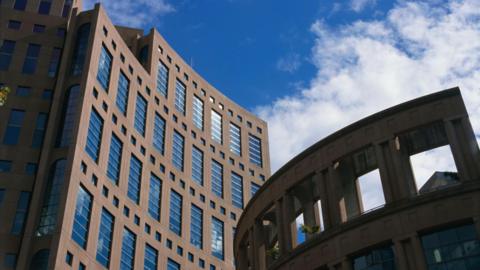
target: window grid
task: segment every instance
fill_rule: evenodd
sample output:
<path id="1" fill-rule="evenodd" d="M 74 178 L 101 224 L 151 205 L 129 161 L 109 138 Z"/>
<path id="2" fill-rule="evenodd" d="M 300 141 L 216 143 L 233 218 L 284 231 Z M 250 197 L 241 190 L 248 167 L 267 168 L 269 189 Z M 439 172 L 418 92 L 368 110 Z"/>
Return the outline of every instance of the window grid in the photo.
<path id="1" fill-rule="evenodd" d="M 224 260 L 224 223 L 220 220 L 214 217 L 212 217 L 211 230 L 211 241 L 212 239 L 211 245 L 212 255 L 218 258 L 219 259 Z"/>
<path id="2" fill-rule="evenodd" d="M 37 44 L 32 44 L 31 42 L 28 46 L 22 69 L 22 73 L 27 74 L 31 74 L 35 73 L 39 55 L 40 53 L 41 46 Z"/>
<path id="3" fill-rule="evenodd" d="M 110 180 L 115 184 L 118 185 L 119 178 L 120 174 L 121 162 L 122 157 L 123 145 L 122 141 L 113 133 L 112 134 L 110 146 L 109 156 L 107 168 L 107 175 Z"/>
<path id="4" fill-rule="evenodd" d="M 192 146 L 192 179 L 198 184 L 202 186 L 203 186 L 203 181 L 204 175 L 203 171 L 204 167 L 204 156 L 202 151 L 195 146 Z"/>
<path id="5" fill-rule="evenodd" d="M 109 82 L 110 78 L 110 74 L 112 61 L 112 56 L 108 50 L 104 45 L 102 45 L 99 62 L 98 67 L 97 75 L 97 79 L 98 81 L 105 91 L 108 91 Z"/>
<path id="6" fill-rule="evenodd" d="M 103 129 L 103 120 L 100 116 L 98 112 L 93 108 L 92 109 L 90 119 L 86 145 L 85 150 L 90 157 L 96 162 L 98 162 L 100 148 L 101 140 Z"/>
<path id="7" fill-rule="evenodd" d="M 135 249 L 136 241 L 136 235 L 128 229 L 125 226 L 123 232 L 122 244 L 122 248 L 120 264 L 120 269 L 125 270 L 133 270 L 134 268 Z"/>
<path id="8" fill-rule="evenodd" d="M 130 82 L 123 72 L 121 70 L 119 77 L 117 92 L 116 100 L 116 104 L 119 110 L 126 116 L 128 103 L 128 98 Z"/>
<path id="9" fill-rule="evenodd" d="M 12 109 L 10 112 L 8 123 L 6 129 L 3 140 L 3 144 L 10 145 L 15 145 L 19 142 L 18 141 L 23 123 L 25 113 L 26 112 L 22 110 Z"/>
<path id="10" fill-rule="evenodd" d="M 232 171 L 231 178 L 232 198 L 232 204 L 236 207 L 242 209 L 243 209 L 243 203 L 244 205 L 243 196 L 243 180 L 241 176 L 233 172 Z"/>
<path id="11" fill-rule="evenodd" d="M 192 119 L 194 126 L 201 130 L 203 130 L 204 126 L 204 108 L 203 101 L 199 98 L 196 96 L 194 96 L 193 99 L 193 115 Z"/>
<path id="12" fill-rule="evenodd" d="M 46 113 L 39 113 L 37 117 L 35 129 L 33 134 L 32 145 L 33 148 L 39 148 L 43 145 L 44 136 L 47 124 L 48 114 Z"/>
<path id="13" fill-rule="evenodd" d="M 250 162 L 260 167 L 263 165 L 262 158 L 261 139 L 257 138 L 257 137 L 250 134 L 249 135 L 249 158 Z"/>
<path id="14" fill-rule="evenodd" d="M 260 188 L 260 185 L 257 184 L 253 182 L 251 182 L 251 197 L 253 197 Z"/>
<path id="15" fill-rule="evenodd" d="M 239 156 L 241 156 L 241 131 L 239 127 L 232 123 L 230 123 L 230 151 L 235 154 Z"/>
<path id="16" fill-rule="evenodd" d="M 158 65 L 157 82 L 157 91 L 161 93 L 164 97 L 167 97 L 168 89 L 168 81 L 169 71 L 167 67 L 161 62 L 160 61 Z"/>
<path id="17" fill-rule="evenodd" d="M 80 93 L 80 89 L 79 85 L 75 85 L 70 87 L 65 96 L 64 102 L 66 102 L 63 109 L 62 122 L 61 126 L 59 126 L 56 144 L 57 147 L 66 147 L 71 143 L 73 135 L 72 133 L 74 127 L 75 115 L 78 105 L 78 100 Z"/>
<path id="18" fill-rule="evenodd" d="M 49 64 L 48 75 L 48 76 L 52 78 L 56 76 L 58 68 L 60 62 L 60 58 L 62 50 L 61 48 L 54 48 L 52 52 Z"/>
<path id="19" fill-rule="evenodd" d="M 87 242 L 89 228 L 91 208 L 92 206 L 92 195 L 82 186 L 80 186 L 77 194 L 77 198 L 73 225 L 71 238 L 85 250 Z"/>
<path id="20" fill-rule="evenodd" d="M 19 235 L 23 233 L 24 225 L 25 221 L 28 214 L 28 210 L 30 199 L 31 194 L 30 192 L 22 191 L 20 194 L 17 204 L 17 206 L 15 214 L 13 221 L 11 232 L 11 234 L 15 235 Z"/>
<path id="21" fill-rule="evenodd" d="M 113 232 L 114 226 L 114 218 L 112 214 L 108 212 L 105 208 L 102 209 L 101 218 L 99 232 L 98 236 L 96 258 L 97 262 L 98 262 L 106 268 L 108 268 L 110 264 L 110 259 L 112 243 Z"/>
<path id="22" fill-rule="evenodd" d="M 191 206 L 191 212 L 190 233 L 190 243 L 194 246 L 200 249 L 203 249 L 203 210 L 195 205 L 193 203 Z"/>
<path id="23" fill-rule="evenodd" d="M 157 270 L 158 268 L 158 262 L 157 264 L 158 258 L 158 251 L 154 248 L 148 244 L 145 244 L 145 249 L 144 266 L 144 270 Z"/>
<path id="24" fill-rule="evenodd" d="M 4 71 L 8 70 L 11 62 L 12 56 L 14 52 L 16 43 L 15 41 L 8 40 L 4 40 L 0 47 L 0 70 Z"/>
<path id="25" fill-rule="evenodd" d="M 175 107 L 178 112 L 182 113 L 182 115 L 185 115 L 186 99 L 186 86 L 181 82 L 177 79 L 176 83 L 175 98 Z"/>
<path id="26" fill-rule="evenodd" d="M 167 270 L 180 270 L 181 268 L 180 269 L 180 264 L 169 258 L 168 257 L 167 266 Z"/>
<path id="27" fill-rule="evenodd" d="M 73 53 L 71 70 L 71 74 L 75 76 L 80 74 L 83 70 L 86 53 L 87 49 L 89 36 L 90 32 L 90 23 L 87 23 L 80 26 L 77 31 L 77 35 L 74 52 Z"/>
<path id="28" fill-rule="evenodd" d="M 184 138 L 181 134 L 176 131 L 174 131 L 172 149 L 172 162 L 173 164 L 178 170 L 183 171 L 184 167 Z"/>
<path id="29" fill-rule="evenodd" d="M 211 167 L 211 178 L 212 192 L 217 196 L 221 198 L 223 198 L 223 165 L 214 160 L 212 160 Z"/>
<path id="30" fill-rule="evenodd" d="M 182 206 L 183 200 L 181 195 L 176 192 L 172 189 L 171 191 L 170 200 L 170 211 L 169 228 L 171 231 L 180 236 L 181 234 L 182 228 Z"/>
<path id="31" fill-rule="evenodd" d="M 161 178 L 159 178 L 153 174 L 151 174 L 150 182 L 148 212 L 150 216 L 154 219 L 158 221 L 160 220 L 161 202 L 161 195 L 162 183 L 160 179 Z"/>
<path id="32" fill-rule="evenodd" d="M 147 102 L 144 97 L 139 94 L 137 96 L 136 105 L 134 126 L 137 131 L 143 136 L 145 136 L 146 114 L 147 116 Z"/>
<path id="33" fill-rule="evenodd" d="M 212 110 L 211 113 L 211 139 L 220 144 L 224 143 L 223 142 L 223 138 L 222 123 L 222 116 L 218 113 L 216 111 Z"/>
<path id="34" fill-rule="evenodd" d="M 164 155 L 165 135 L 165 127 L 166 123 L 164 119 L 157 113 L 156 112 L 155 117 L 153 136 L 153 144 L 154 148 L 160 152 L 160 154 Z"/>

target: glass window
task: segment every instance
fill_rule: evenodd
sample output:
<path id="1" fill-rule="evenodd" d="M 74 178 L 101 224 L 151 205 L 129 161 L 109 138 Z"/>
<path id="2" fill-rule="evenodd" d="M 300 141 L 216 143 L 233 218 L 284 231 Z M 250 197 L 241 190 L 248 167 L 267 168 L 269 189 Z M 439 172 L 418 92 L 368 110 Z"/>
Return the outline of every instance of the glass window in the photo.
<path id="1" fill-rule="evenodd" d="M 211 139 L 220 144 L 224 143 L 223 142 L 223 138 L 222 123 L 222 116 L 215 111 L 213 109 L 211 112 Z"/>
<path id="2" fill-rule="evenodd" d="M 20 194 L 17 204 L 17 207 L 12 227 L 11 232 L 14 235 L 18 235 L 22 234 L 24 226 L 24 223 L 28 214 L 28 208 L 30 200 L 30 196 L 31 194 L 30 192 L 22 191 Z"/>
<path id="3" fill-rule="evenodd" d="M 35 175 L 37 171 L 37 167 L 38 167 L 37 163 L 27 163 L 25 167 L 25 173 L 28 175 Z"/>
<path id="4" fill-rule="evenodd" d="M 20 21 L 10 20 L 9 20 L 8 24 L 8 28 L 10 29 L 19 30 L 21 26 L 21 22 Z"/>
<path id="5" fill-rule="evenodd" d="M 18 86 L 15 94 L 16 96 L 25 97 L 29 96 L 31 92 L 31 88 L 29 87 L 22 86 Z"/>
<path id="6" fill-rule="evenodd" d="M 150 216 L 154 219 L 158 221 L 160 220 L 161 198 L 161 194 L 162 184 L 161 179 L 156 176 L 153 174 L 151 174 L 150 182 L 148 212 Z"/>
<path id="7" fill-rule="evenodd" d="M 249 158 L 250 162 L 260 167 L 262 167 L 263 163 L 262 160 L 262 156 L 261 139 L 257 138 L 257 137 L 250 134 L 249 135 Z"/>
<path id="8" fill-rule="evenodd" d="M 180 264 L 169 258 L 168 257 L 167 266 L 167 270 L 180 270 L 181 268 L 180 269 Z"/>
<path id="9" fill-rule="evenodd" d="M 54 48 L 52 52 L 49 64 L 48 75 L 48 76 L 53 78 L 54 77 L 56 76 L 60 60 L 61 52 L 62 51 L 61 48 Z"/>
<path id="10" fill-rule="evenodd" d="M 176 131 L 175 130 L 173 135 L 172 156 L 172 162 L 173 164 L 178 170 L 183 171 L 184 165 L 184 138 L 181 134 Z"/>
<path id="11" fill-rule="evenodd" d="M 45 132 L 47 124 L 48 114 L 46 113 L 39 113 L 37 117 L 34 133 L 33 132 L 32 147 L 35 148 L 39 148 L 42 146 Z"/>
<path id="12" fill-rule="evenodd" d="M 192 179 L 198 184 L 202 186 L 203 186 L 203 179 L 204 175 L 203 171 L 204 167 L 204 159 L 203 152 L 195 146 L 192 146 Z"/>
<path id="13" fill-rule="evenodd" d="M 50 11 L 51 5 L 51 0 L 41 0 L 40 3 L 38 11 L 39 14 L 43 14 L 48 15 Z"/>
<path id="14" fill-rule="evenodd" d="M 129 86 L 130 82 L 122 71 L 120 71 L 119 79 L 118 84 L 116 100 L 116 104 L 119 110 L 125 115 L 126 115 L 128 103 Z"/>
<path id="15" fill-rule="evenodd" d="M 100 84 L 103 88 L 104 90 L 108 91 L 109 82 L 110 78 L 110 74 L 112 61 L 112 56 L 108 50 L 104 45 L 102 45 L 99 62 L 98 67 L 97 75 L 97 79 Z"/>
<path id="16" fill-rule="evenodd" d="M 158 268 L 158 262 L 157 264 L 158 258 L 158 251 L 154 248 L 148 244 L 146 244 L 145 247 L 144 269 L 145 270 L 157 270 Z"/>
<path id="17" fill-rule="evenodd" d="M 38 251 L 37 251 L 32 258 L 30 265 L 30 269 L 41 270 L 48 270 L 48 264 L 49 256 L 50 252 L 49 249 L 42 249 Z"/>
<path id="18" fill-rule="evenodd" d="M 446 229 L 423 235 L 421 238 L 423 248 L 427 263 L 428 269 L 460 269 L 467 270 L 480 269 L 480 242 L 474 224 L 469 224 L 461 226 Z"/>
<path id="19" fill-rule="evenodd" d="M 15 0 L 14 7 L 14 9 L 19 10 L 25 10 L 27 2 L 27 0 Z"/>
<path id="20" fill-rule="evenodd" d="M 146 66 L 148 58 L 149 50 L 147 49 L 149 49 L 148 45 L 144 46 L 143 46 L 140 51 L 138 57 L 140 63 L 144 66 Z"/>
<path id="21" fill-rule="evenodd" d="M 90 31 L 90 23 L 87 23 L 80 26 L 77 31 L 77 35 L 75 44 L 75 48 L 73 52 L 71 71 L 71 74 L 75 76 L 82 73 L 84 64 L 88 42 Z"/>
<path id="22" fill-rule="evenodd" d="M 1 46 L 0 47 L 0 71 L 4 71 L 8 70 L 11 60 L 15 47 L 15 41 L 8 40 L 4 40 Z"/>
<path id="23" fill-rule="evenodd" d="M 141 178 L 142 174 L 142 166 L 143 166 L 139 159 L 133 155 L 131 155 L 130 166 L 129 178 L 128 183 L 128 189 L 127 194 L 129 198 L 133 201 L 138 204 L 139 202 Z"/>
<path id="24" fill-rule="evenodd" d="M 235 154 L 239 156 L 241 156 L 241 131 L 239 127 L 232 123 L 230 123 L 230 151 Z"/>
<path id="25" fill-rule="evenodd" d="M 78 105 L 78 101 L 80 93 L 80 89 L 79 85 L 74 85 L 68 89 L 65 95 L 63 111 L 61 124 L 58 129 L 58 133 L 56 143 L 56 147 L 65 147 L 69 145 L 72 141 L 74 124 L 75 120 L 75 115 Z"/>
<path id="26" fill-rule="evenodd" d="M 110 180 L 115 184 L 118 185 L 119 178 L 120 174 L 122 154 L 123 148 L 123 144 L 121 140 L 113 133 L 112 134 L 110 146 L 109 156 L 107 168 L 107 175 Z"/>
<path id="27" fill-rule="evenodd" d="M 74 218 L 71 238 L 84 249 L 86 248 L 87 241 L 89 229 L 91 209 L 92 205 L 92 201 L 93 197 L 83 186 L 80 186 L 77 194 L 77 198 Z"/>
<path id="28" fill-rule="evenodd" d="M 103 129 L 103 120 L 100 116 L 98 112 L 92 107 L 90 118 L 88 131 L 86 143 L 85 150 L 90 157 L 96 162 L 98 162 L 101 140 Z"/>
<path id="29" fill-rule="evenodd" d="M 193 99 L 193 120 L 194 126 L 201 130 L 203 130 L 204 122 L 204 112 L 203 101 L 199 98 L 196 96 L 194 96 Z"/>
<path id="30" fill-rule="evenodd" d="M 36 33 L 41 33 L 45 32 L 46 27 L 44 26 L 46 25 L 34 24 L 33 28 L 33 32 Z"/>
<path id="31" fill-rule="evenodd" d="M 10 268 L 12 269 L 16 268 L 17 262 L 17 254 L 11 253 L 7 253 L 6 252 L 4 261 L 4 265 L 6 268 Z"/>
<path id="32" fill-rule="evenodd" d="M 168 81 L 169 71 L 165 64 L 164 64 L 161 62 L 158 63 L 157 80 L 157 91 L 161 93 L 164 97 L 167 97 L 168 85 Z"/>
<path id="33" fill-rule="evenodd" d="M 110 264 L 110 259 L 112 243 L 114 224 L 114 216 L 104 208 L 102 208 L 101 218 L 99 231 L 97 244 L 96 259 L 100 264 L 106 268 L 108 268 Z"/>
<path id="34" fill-rule="evenodd" d="M 391 246 L 383 247 L 370 250 L 362 255 L 353 258 L 353 270 L 378 270 L 376 269 L 392 270 L 396 269 L 395 262 L 395 257 L 392 245 Z"/>
<path id="35" fill-rule="evenodd" d="M 64 18 L 68 16 L 72 5 L 73 0 L 65 0 L 64 3 L 64 5 L 62 11 L 62 17 L 64 17 Z"/>
<path id="36" fill-rule="evenodd" d="M 193 203 L 191 206 L 191 211 L 190 232 L 190 243 L 194 246 L 200 249 L 204 248 L 203 247 L 203 210 L 195 205 Z"/>
<path id="37" fill-rule="evenodd" d="M 251 196 L 252 198 L 259 189 L 260 189 L 260 185 L 257 184 L 253 182 L 251 182 Z"/>
<path id="38" fill-rule="evenodd" d="M 212 192 L 217 196 L 221 198 L 223 198 L 223 165 L 214 160 L 212 160 L 211 167 L 211 178 Z"/>
<path id="39" fill-rule="evenodd" d="M 137 96 L 135 113 L 134 124 L 135 129 L 143 136 L 145 136 L 146 114 L 147 116 L 147 102 L 139 93 Z"/>
<path id="40" fill-rule="evenodd" d="M 181 195 L 176 192 L 172 189 L 171 191 L 170 198 L 170 212 L 169 225 L 169 229 L 176 234 L 180 236 L 181 235 L 182 227 L 182 204 L 183 200 Z"/>
<path id="41" fill-rule="evenodd" d="M 133 270 L 134 268 L 135 249 L 136 241 L 136 235 L 128 229 L 125 226 L 123 231 L 122 248 L 120 265 L 120 269 L 125 270 Z"/>
<path id="42" fill-rule="evenodd" d="M 164 153 L 165 133 L 165 121 L 157 112 L 155 115 L 154 129 L 153 132 L 153 147 L 163 155 Z"/>
<path id="43" fill-rule="evenodd" d="M 54 92 L 50 89 L 44 89 L 44 91 L 42 93 L 42 99 L 47 100 L 51 100 L 53 93 Z"/>
<path id="44" fill-rule="evenodd" d="M 11 170 L 12 161 L 6 160 L 0 160 L 0 173 L 3 172 L 10 172 Z"/>
<path id="45" fill-rule="evenodd" d="M 32 74 L 36 71 L 37 62 L 40 51 L 41 46 L 37 44 L 32 44 L 31 42 L 28 46 L 26 56 L 23 65 L 22 69 L 22 73 L 27 74 Z"/>
<path id="46" fill-rule="evenodd" d="M 6 129 L 3 140 L 3 143 L 7 145 L 16 145 L 18 142 L 19 137 L 25 113 L 26 112 L 22 110 L 12 109 L 10 112 L 8 123 Z"/>
<path id="47" fill-rule="evenodd" d="M 178 80 L 176 81 L 175 100 L 175 106 L 176 110 L 184 115 L 185 115 L 186 97 L 186 87 L 183 83 Z"/>
<path id="48" fill-rule="evenodd" d="M 231 178 L 232 200 L 232 203 L 234 206 L 242 209 L 243 207 L 243 180 L 241 176 L 233 172 L 232 171 Z"/>
<path id="49" fill-rule="evenodd" d="M 211 245 L 212 255 L 218 258 L 219 259 L 224 260 L 224 223 L 220 220 L 214 217 L 212 217 L 211 230 Z"/>
<path id="50" fill-rule="evenodd" d="M 47 235 L 53 233 L 56 227 L 57 211 L 58 213 L 59 202 L 61 194 L 61 190 L 64 180 L 66 163 L 66 159 L 59 159 L 53 163 L 49 171 L 48 180 L 46 188 L 44 192 L 44 196 L 42 208 L 40 212 L 40 219 L 36 235 L 39 236 Z"/>

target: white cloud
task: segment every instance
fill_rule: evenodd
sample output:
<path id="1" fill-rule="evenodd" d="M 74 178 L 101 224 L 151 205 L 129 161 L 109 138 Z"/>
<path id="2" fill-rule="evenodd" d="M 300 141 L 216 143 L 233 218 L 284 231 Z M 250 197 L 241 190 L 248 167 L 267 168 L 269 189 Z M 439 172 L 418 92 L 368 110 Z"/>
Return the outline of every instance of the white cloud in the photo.
<path id="1" fill-rule="evenodd" d="M 158 23 L 159 17 L 168 13 L 175 11 L 174 7 L 165 0 L 99 0 L 83 0 L 83 6 L 85 10 L 92 9 L 97 2 L 100 2 L 103 6 L 113 22 L 119 25 L 131 27 L 150 27 L 155 25 Z"/>
<path id="2" fill-rule="evenodd" d="M 350 4 L 350 8 L 356 12 L 360 12 L 364 10 L 367 6 L 373 6 L 376 4 L 376 0 L 351 0 Z"/>
<path id="3" fill-rule="evenodd" d="M 288 72 L 289 73 L 293 73 L 300 68 L 301 64 L 301 59 L 299 54 L 295 53 L 291 53 L 281 58 L 277 61 L 276 66 L 280 71 Z"/>
<path id="4" fill-rule="evenodd" d="M 314 22 L 311 29 L 316 36 L 316 40 L 311 57 L 317 69 L 317 74 L 311 81 L 309 86 L 299 89 L 298 93 L 278 99 L 271 104 L 257 108 L 257 113 L 269 123 L 270 145 L 272 167 L 274 171 L 294 156 L 313 143 L 348 124 L 381 110 L 411 99 L 436 91 L 456 86 L 460 86 L 474 128 L 479 135 L 480 119 L 480 2 L 475 0 L 458 1 L 454 0 L 448 1 L 441 5 L 427 2 L 418 2 L 399 0 L 383 20 L 356 21 L 338 28 L 331 29 L 321 21 Z"/>

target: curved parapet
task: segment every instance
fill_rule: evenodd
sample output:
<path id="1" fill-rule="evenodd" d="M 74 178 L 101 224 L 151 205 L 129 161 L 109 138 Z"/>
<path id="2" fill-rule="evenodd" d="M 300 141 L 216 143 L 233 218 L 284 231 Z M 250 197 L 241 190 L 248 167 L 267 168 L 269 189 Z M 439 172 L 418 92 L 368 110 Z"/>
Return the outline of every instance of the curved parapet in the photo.
<path id="1" fill-rule="evenodd" d="M 342 129 L 311 146 L 280 169 L 265 183 L 248 204 L 239 221 L 235 241 L 235 256 L 238 269 L 444 269 L 450 269 L 478 269 L 480 257 L 478 235 L 480 231 L 479 210 L 480 196 L 480 152 L 459 89 L 453 88 L 416 99 L 375 114 Z M 424 157 L 452 161 L 444 164 L 438 162 L 430 166 L 420 166 L 429 163 Z M 445 246 L 458 251 L 454 257 Z"/>

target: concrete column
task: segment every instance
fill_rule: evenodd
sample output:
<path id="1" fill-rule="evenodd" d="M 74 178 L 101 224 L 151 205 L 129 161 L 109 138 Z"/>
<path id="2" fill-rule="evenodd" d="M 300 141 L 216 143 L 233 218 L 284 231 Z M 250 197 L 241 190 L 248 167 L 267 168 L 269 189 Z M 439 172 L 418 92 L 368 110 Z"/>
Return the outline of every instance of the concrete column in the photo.
<path id="1" fill-rule="evenodd" d="M 253 228 L 250 228 L 248 232 L 248 243 L 249 241 L 248 256 L 247 254 L 250 263 L 250 267 L 251 269 L 255 269 L 256 263 L 256 259 L 257 253 L 255 249 L 255 246 L 254 241 L 255 243 Z"/>
<path id="2" fill-rule="evenodd" d="M 276 220 L 277 232 L 278 244 L 279 242 L 280 255 L 285 255 L 288 251 L 288 247 L 286 238 L 285 225 L 285 220 L 283 208 L 283 202 L 282 204 L 283 199 L 281 200 L 277 200 L 275 203 L 275 212 Z"/>
<path id="3" fill-rule="evenodd" d="M 408 260 L 406 255 L 405 252 L 403 244 L 400 239 L 392 239 L 393 241 L 395 253 L 395 258 L 398 268 L 404 270 L 410 270 L 410 268 L 408 264 Z"/>
<path id="4" fill-rule="evenodd" d="M 468 165 L 465 159 L 465 154 L 462 148 L 461 141 L 465 138 L 459 138 L 452 121 L 445 121 L 444 124 L 445 129 L 449 144 L 455 163 L 460 181 L 467 181 L 471 179 L 471 177 L 468 171 Z"/>
<path id="5" fill-rule="evenodd" d="M 316 222 L 316 217 L 315 213 L 314 202 L 310 201 L 307 201 L 303 206 L 304 211 L 303 214 L 304 220 L 304 224 L 309 226 L 311 227 L 321 225 Z M 305 235 L 307 239 L 309 239 L 314 236 L 312 235 L 307 233 Z"/>
<path id="6" fill-rule="evenodd" d="M 392 180 L 389 173 L 389 169 L 382 150 L 382 145 L 378 144 L 375 144 L 374 147 L 377 163 L 379 169 L 385 202 L 387 204 L 394 201 L 395 199 L 395 195 L 394 197 L 393 191 L 395 188 L 394 182 Z"/>
<path id="7" fill-rule="evenodd" d="M 292 249 L 293 245 L 292 240 L 292 235 L 290 227 L 290 224 L 293 218 L 293 210 L 292 208 L 293 204 L 293 200 L 291 196 L 292 195 L 286 194 L 285 195 L 282 200 L 282 215 L 283 221 L 282 223 L 284 247 L 280 246 L 281 250 L 282 249 L 284 248 L 284 252 L 288 252 Z"/>
<path id="8" fill-rule="evenodd" d="M 389 141 L 389 154 L 391 155 L 391 159 L 393 167 L 392 176 L 392 181 L 397 183 L 397 187 L 399 199 L 402 198 L 407 198 L 417 194 L 417 189 L 414 177 L 410 163 L 409 156 L 406 147 L 407 146 L 400 141 L 398 147 L 397 145 L 396 138 Z"/>
<path id="9" fill-rule="evenodd" d="M 419 236 L 417 234 L 410 236 L 410 240 L 412 244 L 413 251 L 415 255 L 415 260 L 416 270 L 427 270 L 425 257 L 424 254 L 421 242 Z"/>
<path id="10" fill-rule="evenodd" d="M 263 226 L 262 221 L 256 220 L 253 229 L 253 239 L 254 237 L 253 245 L 253 249 L 255 261 L 255 265 L 254 269 L 257 269 L 262 270 L 266 268 L 266 251 L 264 238 L 265 238 L 263 231 Z"/>
<path id="11" fill-rule="evenodd" d="M 341 264 L 342 266 L 342 270 L 353 270 L 352 264 L 349 258 L 348 257 L 344 257 Z"/>
<path id="12" fill-rule="evenodd" d="M 338 174 L 332 167 L 328 167 L 328 178 L 326 182 L 328 197 L 327 195 L 328 211 L 328 215 L 331 221 L 330 226 L 334 226 L 340 224 L 344 221 L 346 221 L 346 216 L 345 212 L 341 207 L 342 195 L 339 180 Z"/>

